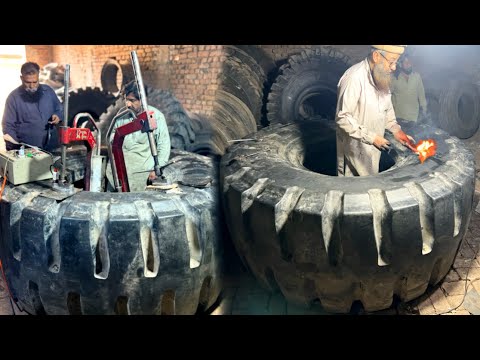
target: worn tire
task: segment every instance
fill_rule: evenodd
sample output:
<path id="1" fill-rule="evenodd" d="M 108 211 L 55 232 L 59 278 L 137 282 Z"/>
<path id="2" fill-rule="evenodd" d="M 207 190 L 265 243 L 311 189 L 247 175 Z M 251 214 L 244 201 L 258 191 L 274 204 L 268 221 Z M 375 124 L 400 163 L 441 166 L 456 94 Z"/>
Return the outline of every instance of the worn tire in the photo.
<path id="1" fill-rule="evenodd" d="M 171 141 L 171 148 L 190 151 L 190 146 L 195 140 L 195 136 L 190 119 L 182 105 L 174 95 L 170 91 L 151 88 L 147 88 L 147 103 L 157 108 L 164 114 L 169 132 Z M 102 133 L 102 143 L 106 144 L 106 134 L 109 126 L 114 117 L 125 105 L 124 99 L 118 98 L 115 103 L 110 106 L 100 117 L 100 126 Z"/>
<path id="2" fill-rule="evenodd" d="M 350 58 L 338 51 L 330 47 L 324 47 L 313 50 L 307 50 L 299 54 L 293 55 L 289 58 L 287 63 L 282 66 L 268 96 L 267 109 L 267 117 L 270 124 L 281 123 L 289 123 L 312 117 L 334 118 L 336 105 L 337 87 L 338 81 L 351 64 Z M 315 110 L 313 115 L 307 115 L 304 109 L 307 106 Z"/>
<path id="3" fill-rule="evenodd" d="M 254 141 L 233 145 L 221 159 L 220 175 L 226 221 L 238 253 L 256 277 L 267 289 L 279 288 L 288 301 L 305 305 L 319 301 L 327 311 L 343 313 L 348 312 L 355 301 L 360 301 L 368 312 L 390 307 L 394 295 L 407 302 L 424 293 L 429 284 L 437 284 L 449 271 L 469 223 L 473 202 L 475 169 L 473 156 L 459 140 L 436 128 L 418 125 L 413 133 L 420 139 L 434 138 L 438 144 L 437 155 L 420 164 L 417 156 L 398 147 L 390 153 L 397 154 L 394 166 L 376 176 L 350 178 L 324 175 L 310 170 L 302 165 L 323 157 L 324 141 L 335 136 L 335 128 L 322 122 L 308 121 L 295 124 L 270 126 L 253 135 Z M 332 156 L 335 167 L 335 149 Z"/>
<path id="4" fill-rule="evenodd" d="M 69 126 L 72 127 L 74 117 L 79 113 L 85 112 L 90 114 L 97 123 L 100 117 L 118 98 L 111 93 L 96 87 L 95 88 L 87 87 L 85 88 L 80 88 L 69 91 L 69 98 L 68 121 Z M 82 125 L 87 125 L 83 119 L 79 119 L 77 126 L 82 128 Z M 89 126 L 92 130 L 94 128 Z"/>
<path id="5" fill-rule="evenodd" d="M 122 86 L 135 78 L 134 75 L 133 67 L 130 63 L 124 64 L 120 64 L 117 60 L 113 59 L 108 59 L 102 67 L 101 74 L 101 85 L 103 89 L 116 95 L 119 95 Z"/>
<path id="6" fill-rule="evenodd" d="M 207 118 L 206 116 L 195 113 L 188 113 L 189 116 L 192 122 L 192 128 L 195 133 L 195 141 L 190 148 L 189 151 L 206 156 L 217 157 L 223 155 L 224 151 L 224 142 L 218 137 L 218 132 L 213 129 L 211 119 Z"/>
<path id="7" fill-rule="evenodd" d="M 100 193 L 80 192 L 60 202 L 39 194 L 43 188 L 35 183 L 6 187 L 0 205 L 1 212 L 0 235 L 1 257 L 9 287 L 20 307 L 33 314 L 195 314 L 198 308 L 208 308 L 216 301 L 222 286 L 222 253 L 217 190 L 216 171 L 211 158 L 184 152 L 174 152 L 164 172 L 167 179 L 180 182 L 181 194 L 148 191 L 133 193 Z M 210 186 L 203 188 L 187 186 L 198 182 L 200 177 L 208 178 Z"/>
<path id="8" fill-rule="evenodd" d="M 443 129 L 452 135 L 462 139 L 467 139 L 473 136 L 478 130 L 480 123 L 480 92 L 477 85 L 466 79 L 455 78 L 454 80 L 450 80 L 440 94 L 439 100 L 440 108 L 438 119 L 439 127 Z"/>
<path id="9" fill-rule="evenodd" d="M 217 90 L 216 101 L 213 108 L 213 114 L 208 118 L 202 115 L 192 114 L 190 117 L 192 121 L 192 128 L 195 133 L 195 142 L 190 146 L 189 151 L 214 156 L 223 155 L 227 147 L 249 134 L 257 131 L 257 125 L 253 114 L 243 101 L 228 92 L 221 90 Z"/>
<path id="10" fill-rule="evenodd" d="M 231 94 L 239 99 L 246 105 L 253 115 L 256 123 L 260 128 L 262 123 L 263 90 L 267 77 L 263 69 L 252 56 L 243 50 L 235 46 L 229 45 L 224 45 L 225 59 L 219 81 L 219 89 Z"/>

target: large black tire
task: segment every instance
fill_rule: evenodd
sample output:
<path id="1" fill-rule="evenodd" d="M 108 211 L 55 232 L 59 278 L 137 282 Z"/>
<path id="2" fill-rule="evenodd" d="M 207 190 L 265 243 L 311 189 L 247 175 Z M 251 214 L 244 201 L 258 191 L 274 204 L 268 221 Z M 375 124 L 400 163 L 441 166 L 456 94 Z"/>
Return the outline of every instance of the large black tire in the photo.
<path id="1" fill-rule="evenodd" d="M 458 139 L 452 138 L 442 130 L 418 124 L 412 133 L 419 139 L 434 138 L 438 144 L 437 154 L 421 164 L 416 155 L 398 147 L 390 152 L 395 155 L 396 165 L 376 176 L 350 178 L 323 175 L 308 169 L 327 172 L 321 163 L 330 160 L 328 167 L 335 169 L 335 142 L 330 150 L 326 140 L 335 138 L 335 127 L 320 121 L 307 121 L 294 124 L 269 126 L 253 135 L 254 141 L 233 145 L 222 158 L 220 168 L 226 221 L 236 248 L 243 261 L 266 288 L 273 289 L 279 288 L 288 301 L 305 305 L 319 300 L 327 311 L 346 313 L 358 299 L 368 312 L 389 308 L 395 293 L 402 301 L 409 301 L 424 293 L 429 284 L 436 285 L 449 271 L 469 223 L 473 202 L 475 169 L 473 156 Z"/>
<path id="2" fill-rule="evenodd" d="M 236 141 L 241 139 L 247 135 L 257 131 L 257 125 L 253 114 L 243 101 L 228 92 L 221 90 L 217 90 L 216 99 L 212 116 L 208 118 L 194 113 L 191 117 L 192 121 L 192 127 L 195 132 L 195 141 L 189 149 L 189 151 L 214 156 L 223 155 L 226 148 Z"/>
<path id="3" fill-rule="evenodd" d="M 151 88 L 147 88 L 147 103 L 157 108 L 164 114 L 167 124 L 171 141 L 171 147 L 175 149 L 185 150 L 189 150 L 195 139 L 195 136 L 190 119 L 187 114 L 182 105 L 174 95 L 170 91 Z M 114 117 L 125 105 L 124 99 L 118 98 L 116 102 L 109 107 L 100 117 L 100 126 L 102 133 L 102 143 L 106 145 L 106 133 Z"/>
<path id="4" fill-rule="evenodd" d="M 85 112 L 90 114 L 97 123 L 101 115 L 106 111 L 108 107 L 115 103 L 118 97 L 117 97 L 110 93 L 97 87 L 93 88 L 87 87 L 85 88 L 80 88 L 69 91 L 69 98 L 68 121 L 69 126 L 72 127 L 74 118 L 77 114 Z M 80 127 L 86 124 L 84 119 L 79 119 L 77 126 Z"/>
<path id="5" fill-rule="evenodd" d="M 308 50 L 296 55 L 292 55 L 280 69 L 279 74 L 268 95 L 267 114 L 268 121 L 272 124 L 279 123 L 289 123 L 309 118 L 321 117 L 330 119 L 334 119 L 335 113 L 338 81 L 351 64 L 350 58 L 338 51 L 330 47 L 324 47 L 313 50 Z"/>
<path id="6" fill-rule="evenodd" d="M 238 47 L 230 45 L 224 45 L 224 51 L 226 56 L 220 78 L 219 89 L 231 94 L 239 99 L 246 105 L 253 115 L 256 123 L 261 128 L 262 116 L 263 94 L 264 84 L 267 78 L 263 69 L 252 56 Z"/>
<path id="7" fill-rule="evenodd" d="M 166 119 L 171 138 L 172 148 L 188 150 L 193 142 L 195 141 L 195 134 L 192 128 L 191 121 L 182 105 L 176 97 L 170 91 L 158 89 L 150 89 L 148 92 L 148 103 L 162 111 Z"/>
<path id="8" fill-rule="evenodd" d="M 274 71 L 276 67 L 275 63 L 273 60 L 273 54 L 269 54 L 263 49 L 257 45 L 234 45 L 237 49 L 241 50 L 255 60 L 256 64 L 257 64 L 263 69 L 263 74 L 268 76 L 268 74 Z"/>
<path id="9" fill-rule="evenodd" d="M 149 191 L 134 193 L 99 193 L 81 192 L 60 202 L 40 194 L 45 188 L 36 183 L 6 187 L 0 205 L 1 212 L 0 235 L 1 257 L 9 287 L 20 307 L 33 314 L 195 314 L 198 308 L 209 308 L 217 300 L 222 284 L 222 252 L 220 232 L 220 213 L 218 206 L 216 171 L 212 159 L 191 153 L 177 152 L 172 154 L 169 165 L 163 171 L 168 180 L 180 182 L 181 194 Z M 199 183 L 210 185 L 203 188 L 191 187 Z"/>
<path id="10" fill-rule="evenodd" d="M 102 88 L 116 95 L 119 95 L 121 88 L 127 83 L 135 78 L 134 75 L 133 67 L 130 63 L 124 64 L 120 64 L 117 60 L 113 59 L 108 59 L 104 64 L 101 71 L 101 84 Z"/>
<path id="11" fill-rule="evenodd" d="M 195 141 L 190 148 L 189 151 L 206 156 L 217 157 L 223 155 L 225 148 L 224 142 L 219 137 L 217 132 L 213 130 L 211 118 L 195 113 L 188 113 L 189 116 L 192 122 L 192 128 L 195 133 Z"/>
<path id="12" fill-rule="evenodd" d="M 438 119 L 439 127 L 443 129 L 452 135 L 462 139 L 467 139 L 473 136 L 478 130 L 480 123 L 480 92 L 477 85 L 468 80 L 456 78 L 450 81 L 445 85 L 444 89 L 440 94 L 439 100 L 440 108 Z"/>

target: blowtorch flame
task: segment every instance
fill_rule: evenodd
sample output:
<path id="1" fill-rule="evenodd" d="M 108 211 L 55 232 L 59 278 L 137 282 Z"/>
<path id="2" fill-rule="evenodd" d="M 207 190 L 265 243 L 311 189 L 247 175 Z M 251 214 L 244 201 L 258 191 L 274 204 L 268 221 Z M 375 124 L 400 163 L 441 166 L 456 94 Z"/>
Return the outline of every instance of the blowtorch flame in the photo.
<path id="1" fill-rule="evenodd" d="M 419 156 L 420 162 L 423 163 L 427 158 L 432 156 L 435 155 L 437 146 L 436 142 L 432 139 L 427 139 L 429 140 L 423 140 L 419 141 L 415 148 Z"/>

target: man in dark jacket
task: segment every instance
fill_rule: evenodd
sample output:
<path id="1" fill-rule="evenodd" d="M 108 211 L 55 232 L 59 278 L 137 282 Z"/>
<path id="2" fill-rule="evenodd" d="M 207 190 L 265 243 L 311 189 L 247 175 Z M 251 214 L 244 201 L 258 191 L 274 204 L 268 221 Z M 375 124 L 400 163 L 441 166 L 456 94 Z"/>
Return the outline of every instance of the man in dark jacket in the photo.
<path id="1" fill-rule="evenodd" d="M 39 65 L 33 62 L 27 62 L 21 66 L 21 77 L 22 85 L 11 92 L 7 98 L 3 118 L 3 132 L 7 150 L 18 149 L 22 143 L 49 150 L 56 147 L 58 144 L 52 142 L 48 143 L 49 135 L 49 130 L 55 131 L 51 128 L 60 122 L 63 117 L 63 107 L 52 88 L 47 85 L 39 84 L 39 73 L 40 69 Z"/>

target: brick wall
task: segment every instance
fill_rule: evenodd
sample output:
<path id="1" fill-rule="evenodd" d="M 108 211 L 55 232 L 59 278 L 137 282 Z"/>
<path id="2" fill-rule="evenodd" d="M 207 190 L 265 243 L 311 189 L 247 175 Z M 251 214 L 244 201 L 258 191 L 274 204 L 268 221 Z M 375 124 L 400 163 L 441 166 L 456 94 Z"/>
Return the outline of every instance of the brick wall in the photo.
<path id="1" fill-rule="evenodd" d="M 187 110 L 207 115 L 211 114 L 215 97 L 215 92 L 218 86 L 218 76 L 221 70 L 222 56 L 222 46 L 215 45 L 59 45 L 27 46 L 27 59 L 38 62 L 41 67 L 50 62 L 56 62 L 60 64 L 70 64 L 71 71 L 70 76 L 72 88 L 90 87 L 101 87 L 101 74 L 102 68 L 106 61 L 111 58 L 116 60 L 120 65 L 131 67 L 130 52 L 135 49 L 138 56 L 144 81 L 149 86 L 171 90 Z"/>
<path id="2" fill-rule="evenodd" d="M 40 67 L 42 67 L 47 64 L 53 61 L 53 50 L 51 45 L 26 45 L 25 50 L 26 48 L 26 60 L 38 63 Z"/>
<path id="3" fill-rule="evenodd" d="M 101 87 L 101 71 L 103 66 L 108 59 L 112 58 L 119 62 L 120 65 L 131 66 L 130 53 L 133 49 L 136 51 L 139 61 L 144 82 L 148 86 L 163 88 L 169 88 L 168 63 L 168 45 L 60 45 L 55 45 L 53 48 L 53 56 L 56 62 L 64 64 L 69 63 L 71 66 L 71 87 L 78 87 L 94 86 Z"/>
<path id="4" fill-rule="evenodd" d="M 172 89 L 177 97 L 187 110 L 200 114 L 211 115 L 213 112 L 213 107 L 215 99 L 215 94 L 219 84 L 218 79 L 222 69 L 222 63 L 225 59 L 222 45 L 170 45 L 170 76 Z"/>

